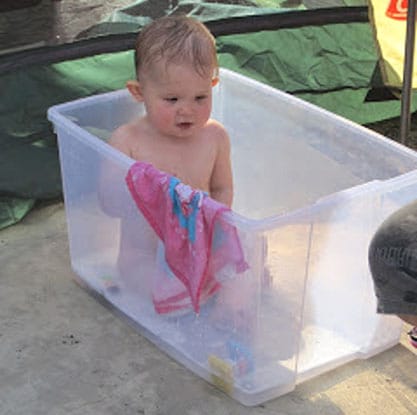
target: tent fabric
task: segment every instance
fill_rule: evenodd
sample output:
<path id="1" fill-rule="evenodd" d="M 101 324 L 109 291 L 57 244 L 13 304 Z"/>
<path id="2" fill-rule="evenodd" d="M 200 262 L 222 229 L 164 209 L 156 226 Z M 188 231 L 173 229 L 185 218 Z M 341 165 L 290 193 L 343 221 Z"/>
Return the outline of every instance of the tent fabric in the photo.
<path id="1" fill-rule="evenodd" d="M 5 227 L 10 226 L 20 221 L 33 207 L 35 203 L 35 199 L 15 198 L 3 196 L 0 199 L 0 222 L 1 226 L 0 229 Z"/>
<path id="2" fill-rule="evenodd" d="M 133 4 L 115 11 L 107 19 L 92 26 L 78 35 L 77 39 L 131 32 L 135 32 L 155 18 L 169 14 L 185 14 L 200 19 L 210 26 L 210 23 L 223 20 L 236 18 L 249 17 L 255 18 L 263 15 L 271 18 L 277 14 L 282 14 L 283 20 L 287 19 L 286 15 L 290 13 L 334 8 L 341 17 L 350 8 L 368 5 L 366 0 L 257 0 L 202 1 L 188 0 L 168 0 L 156 2 L 152 0 L 139 0 Z M 322 21 L 324 22 L 323 15 L 321 13 Z M 300 18 L 302 14 L 297 13 Z"/>
<path id="3" fill-rule="evenodd" d="M 136 32 L 153 18 L 174 13 L 185 13 L 203 20 L 216 35 L 253 32 L 263 30 L 275 30 L 279 28 L 290 28 L 312 25 L 368 21 L 367 9 L 363 0 L 346 1 L 338 0 L 316 0 L 312 2 L 304 0 L 230 0 L 226 1 L 152 0 L 141 0 L 133 4 L 128 0 L 116 0 L 114 6 L 130 4 L 114 12 L 105 20 L 98 18 L 110 9 L 109 1 L 89 0 L 68 0 L 62 3 L 53 2 L 39 9 L 39 13 L 30 16 L 28 11 L 18 18 L 9 13 L 8 18 L 2 18 L 0 13 L 0 25 L 6 26 L 6 31 L 0 34 L 0 74 L 30 64 L 50 63 L 100 54 L 133 49 Z M 2 54 L 5 45 L 12 48 L 7 54 Z"/>
<path id="4" fill-rule="evenodd" d="M 380 63 L 384 81 L 388 86 L 398 88 L 402 87 L 404 66 L 404 56 L 407 22 L 407 1 L 389 0 L 370 0 L 370 14 L 375 31 L 375 35 L 381 55 L 381 59 Z M 412 87 L 417 89 L 417 53 L 414 57 L 412 80 Z"/>
<path id="5" fill-rule="evenodd" d="M 398 100 L 380 101 L 367 101 L 369 91 L 383 87 L 378 68 L 378 52 L 375 47 L 371 25 L 363 23 L 312 25 L 302 27 L 218 36 L 217 40 L 220 65 L 284 90 L 356 122 L 364 124 L 399 115 L 401 106 Z M 50 64 L 25 66 L 13 71 L 7 71 L 0 76 L 0 196 L 0 229 L 21 219 L 37 200 L 55 198 L 61 196 L 61 184 L 56 139 L 45 113 L 50 106 L 78 98 L 125 87 L 125 81 L 134 77 L 133 52 L 125 51 Z M 315 1 L 297 0 L 222 1 L 168 1 L 142 0 L 116 10 L 104 22 L 93 24 L 73 37 L 70 42 L 85 38 L 101 38 L 113 33 L 136 33 L 144 24 L 162 15 L 179 12 L 189 14 L 208 22 L 231 17 L 267 15 L 272 12 L 286 13 L 290 11 L 308 12 L 313 7 L 330 8 L 363 6 L 366 1 L 319 0 Z M 88 1 L 81 2 L 85 12 Z M 120 0 L 116 4 L 128 3 Z"/>
<path id="6" fill-rule="evenodd" d="M 262 32 L 249 35 L 237 35 L 221 37 L 218 40 L 220 58 L 223 65 L 243 70 L 250 76 L 258 79 L 277 88 L 293 93 L 305 91 L 330 91 L 343 88 L 356 88 L 369 87 L 371 78 L 376 66 L 377 56 L 371 42 L 365 42 L 372 39 L 369 25 L 357 24 L 313 26 L 296 29 L 283 29 L 276 32 Z"/>
<path id="7" fill-rule="evenodd" d="M 50 0 L 1 0 L 0 5 L 0 55 L 6 50 L 13 48 L 23 48 L 43 46 L 53 46 L 71 43 L 82 37 L 86 37 L 87 29 L 106 22 L 109 28 L 120 20 L 125 21 L 133 14 L 134 20 L 132 30 L 137 31 L 136 23 L 138 16 L 144 16 L 144 21 L 155 18 L 174 11 L 180 8 L 187 13 L 191 10 L 201 10 L 207 6 L 213 19 L 248 14 L 265 13 L 265 9 L 275 12 L 301 10 L 312 10 L 318 8 L 331 8 L 367 6 L 367 0 L 234 0 L 212 1 L 156 0 L 69 0 L 62 1 Z M 109 34 L 104 31 L 102 34 Z M 27 7 L 31 5 L 36 7 Z"/>
<path id="8" fill-rule="evenodd" d="M 134 76 L 131 52 L 123 53 L 86 58 L 79 60 L 44 66 L 37 66 L 0 76 L 0 88 L 2 92 L 0 106 L 0 229 L 13 224 L 20 220 L 33 206 L 37 199 L 44 200 L 60 197 L 62 190 L 57 146 L 52 127 L 46 117 L 46 111 L 50 106 L 75 99 L 124 87 L 125 80 Z"/>

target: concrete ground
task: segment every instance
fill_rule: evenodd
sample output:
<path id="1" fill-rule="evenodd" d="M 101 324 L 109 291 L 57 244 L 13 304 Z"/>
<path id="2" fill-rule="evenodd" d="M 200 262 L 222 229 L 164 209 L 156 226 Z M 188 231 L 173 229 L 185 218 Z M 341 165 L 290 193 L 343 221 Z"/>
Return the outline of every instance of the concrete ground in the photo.
<path id="1" fill-rule="evenodd" d="M 407 343 L 405 331 L 400 344 L 372 358 L 353 362 L 298 386 L 294 391 L 257 407 L 249 408 L 242 406 L 170 358 L 139 334 L 122 318 L 91 296 L 72 279 L 73 274 L 70 267 L 64 210 L 62 202 L 55 202 L 32 211 L 21 223 L 0 231 L 0 415 L 116 414 L 177 415 L 240 415 L 253 414 L 330 415 L 351 414 L 406 415 L 417 414 L 417 354 Z"/>

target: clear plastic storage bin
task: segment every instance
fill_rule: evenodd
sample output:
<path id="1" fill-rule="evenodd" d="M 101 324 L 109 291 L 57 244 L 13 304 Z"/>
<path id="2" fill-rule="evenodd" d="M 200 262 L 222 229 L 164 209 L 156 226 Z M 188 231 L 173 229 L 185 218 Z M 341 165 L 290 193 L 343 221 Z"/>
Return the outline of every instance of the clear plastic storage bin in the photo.
<path id="1" fill-rule="evenodd" d="M 376 315 L 376 301 L 367 261 L 368 244 L 378 225 L 392 212 L 415 198 L 417 194 L 417 154 L 371 131 L 294 97 L 227 70 L 221 70 L 220 84 L 214 88 L 213 116 L 225 125 L 231 137 L 235 195 L 232 213 L 228 213 L 225 219 L 236 227 L 249 268 L 241 275 L 227 269 L 222 276 L 220 290 L 203 304 L 198 315 L 191 310 L 165 315 L 156 312 L 151 297 L 154 276 L 158 269 L 156 236 L 137 208 L 126 186 L 125 177 L 134 161 L 109 146 L 105 141 L 116 127 L 143 112 L 143 106 L 133 101 L 125 89 L 55 106 L 49 109 L 48 116 L 53 123 L 58 136 L 72 266 L 80 282 L 103 297 L 135 323 L 139 331 L 174 358 L 245 405 L 255 405 L 293 390 L 296 384 L 358 358 L 367 358 L 396 344 L 399 340 L 402 325 L 397 317 Z"/>

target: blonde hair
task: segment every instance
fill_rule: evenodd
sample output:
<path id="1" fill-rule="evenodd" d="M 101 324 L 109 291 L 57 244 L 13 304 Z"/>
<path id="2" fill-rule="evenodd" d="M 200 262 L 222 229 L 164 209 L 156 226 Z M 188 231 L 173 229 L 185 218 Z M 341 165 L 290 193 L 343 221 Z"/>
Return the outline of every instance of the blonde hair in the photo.
<path id="1" fill-rule="evenodd" d="M 137 38 L 135 52 L 135 64 L 138 79 L 158 61 L 163 61 L 167 66 L 171 63 L 178 64 L 191 64 L 200 76 L 206 76 L 209 71 L 213 71 L 212 77 L 217 77 L 218 73 L 218 65 L 215 41 L 214 37 L 210 32 L 205 25 L 191 17 L 183 16 L 168 16 L 157 19 L 145 27 L 139 34 Z"/>

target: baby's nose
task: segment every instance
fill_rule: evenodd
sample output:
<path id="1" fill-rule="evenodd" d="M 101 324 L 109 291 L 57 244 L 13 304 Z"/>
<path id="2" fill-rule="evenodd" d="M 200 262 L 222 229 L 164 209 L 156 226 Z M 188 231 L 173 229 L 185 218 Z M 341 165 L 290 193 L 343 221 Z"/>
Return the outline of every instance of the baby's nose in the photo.
<path id="1" fill-rule="evenodd" d="M 183 103 L 180 107 L 178 111 L 179 114 L 182 115 L 188 115 L 192 113 L 193 112 L 193 108 L 192 104 L 187 103 Z"/>

